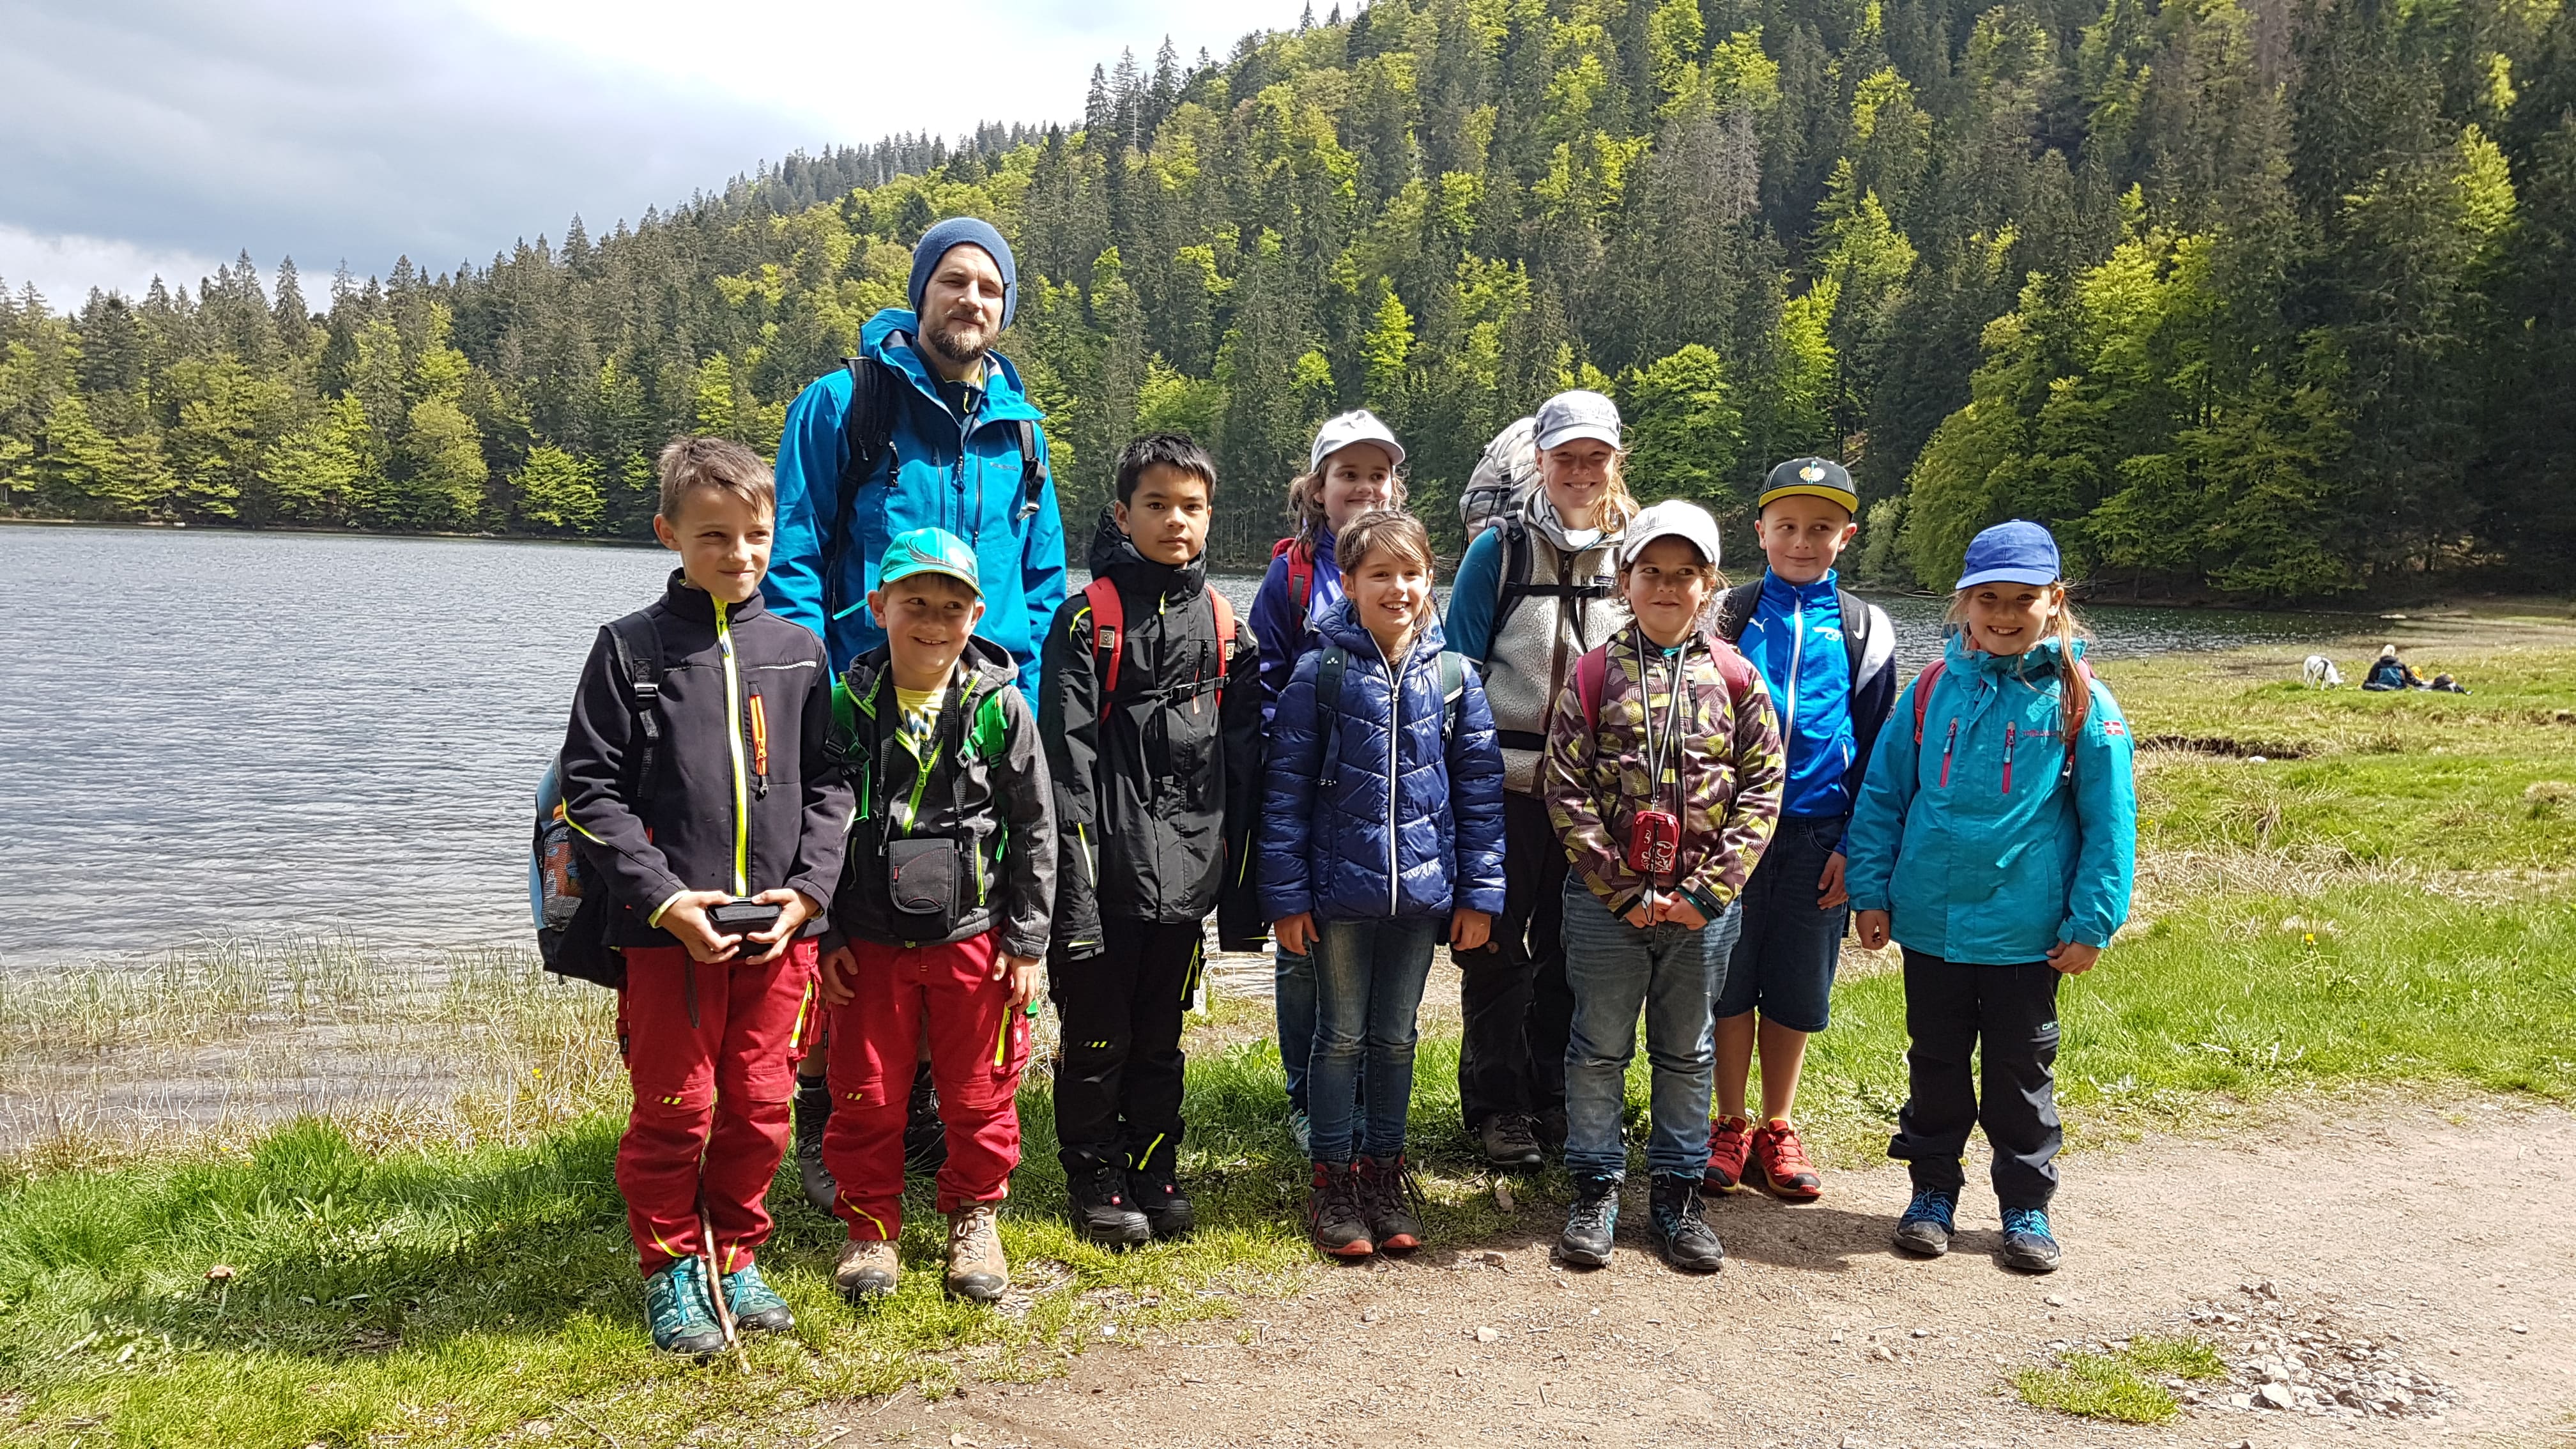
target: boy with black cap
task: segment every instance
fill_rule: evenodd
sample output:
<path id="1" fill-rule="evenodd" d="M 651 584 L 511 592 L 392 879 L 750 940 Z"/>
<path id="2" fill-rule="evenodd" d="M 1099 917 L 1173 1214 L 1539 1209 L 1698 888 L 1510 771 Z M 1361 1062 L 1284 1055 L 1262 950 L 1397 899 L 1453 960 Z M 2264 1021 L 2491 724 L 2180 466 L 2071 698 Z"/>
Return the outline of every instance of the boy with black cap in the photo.
<path id="1" fill-rule="evenodd" d="M 1819 1197 L 1822 1182 L 1790 1121 L 1807 1037 L 1827 1027 L 1829 994 L 1849 916 L 1843 836 L 1873 744 L 1897 697 L 1892 628 L 1884 611 L 1840 589 L 1835 564 L 1856 533 L 1857 496 L 1846 468 L 1833 460 L 1805 456 L 1774 467 L 1757 502 L 1756 532 L 1768 565 L 1763 578 L 1728 591 L 1721 606 L 1718 631 L 1760 670 L 1777 706 L 1789 770 L 1778 829 L 1743 895 L 1743 923 L 1715 1009 L 1716 1105 L 1705 1186 L 1726 1193 L 1753 1182 L 1794 1201 Z M 1747 1118 L 1749 1074 L 1758 1047 L 1764 1081 L 1759 1124 Z"/>

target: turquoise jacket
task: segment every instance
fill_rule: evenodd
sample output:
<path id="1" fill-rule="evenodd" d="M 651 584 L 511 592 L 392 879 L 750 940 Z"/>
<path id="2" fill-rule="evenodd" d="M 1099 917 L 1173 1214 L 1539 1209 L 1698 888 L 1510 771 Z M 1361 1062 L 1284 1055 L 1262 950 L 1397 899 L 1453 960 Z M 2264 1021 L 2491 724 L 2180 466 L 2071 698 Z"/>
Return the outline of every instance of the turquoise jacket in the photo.
<path id="1" fill-rule="evenodd" d="M 2097 679 L 2070 767 L 2059 715 L 2059 645 L 2048 640 L 2019 657 L 1984 654 L 1953 635 L 1924 712 L 1919 745 L 1914 724 L 1919 676 L 1902 694 L 1876 743 L 1849 829 L 1847 883 L 1855 910 L 1891 910 L 1893 937 L 1915 950 L 1965 964 L 2021 964 L 2039 961 L 2061 940 L 2105 947 L 2127 917 L 2134 877 L 2136 810 L 2130 734 L 2115 699 Z"/>
<path id="2" fill-rule="evenodd" d="M 990 354 L 979 408 L 962 424 L 911 343 L 914 314 L 887 308 L 862 328 L 862 351 L 889 365 L 904 382 L 887 465 L 860 487 L 852 508 L 852 538 L 840 561 L 846 586 L 841 617 L 824 620 L 823 536 L 836 516 L 842 471 L 849 454 L 843 423 L 853 392 L 846 368 L 811 383 L 788 410 L 777 459 L 777 526 L 770 571 L 762 587 L 772 610 L 821 634 L 835 673 L 885 639 L 865 604 L 891 538 L 916 528 L 940 526 L 975 548 L 986 613 L 976 632 L 1011 654 L 1023 694 L 1035 700 L 1040 643 L 1067 593 L 1065 543 L 1051 471 L 1034 508 L 1025 506 L 1017 423 L 1042 419 L 1013 366 L 998 353 Z"/>

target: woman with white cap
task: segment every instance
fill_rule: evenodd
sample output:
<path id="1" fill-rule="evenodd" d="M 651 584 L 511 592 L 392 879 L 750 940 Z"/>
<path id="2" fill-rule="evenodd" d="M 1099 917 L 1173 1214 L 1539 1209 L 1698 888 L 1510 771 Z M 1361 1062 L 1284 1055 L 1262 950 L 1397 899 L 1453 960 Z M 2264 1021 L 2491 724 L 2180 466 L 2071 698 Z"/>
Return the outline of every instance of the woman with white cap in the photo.
<path id="1" fill-rule="evenodd" d="M 1466 1126 L 1494 1167 L 1530 1168 L 1541 1162 L 1540 1135 L 1563 1142 L 1564 1054 L 1574 1004 L 1565 982 L 1561 898 L 1568 863 L 1540 796 L 1539 766 L 1550 711 L 1577 657 L 1608 640 L 1627 617 L 1616 601 L 1615 547 L 1637 507 L 1624 482 L 1620 415 L 1611 398 L 1579 389 L 1549 398 L 1535 416 L 1540 485 L 1521 512 L 1485 530 L 1470 544 L 1456 574 L 1444 627 L 1451 647 L 1479 663 L 1505 756 L 1507 903 L 1485 949 L 1453 953 L 1462 974 L 1461 1107 Z"/>

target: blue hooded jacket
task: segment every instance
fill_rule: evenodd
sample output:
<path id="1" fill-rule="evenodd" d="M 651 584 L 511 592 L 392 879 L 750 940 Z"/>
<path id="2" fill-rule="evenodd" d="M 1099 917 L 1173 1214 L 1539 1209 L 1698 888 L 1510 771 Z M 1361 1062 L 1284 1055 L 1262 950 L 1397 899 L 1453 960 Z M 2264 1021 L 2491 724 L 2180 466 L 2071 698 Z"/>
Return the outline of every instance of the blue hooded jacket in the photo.
<path id="1" fill-rule="evenodd" d="M 1335 554 L 1335 537 L 1326 529 L 1316 537 L 1310 593 L 1306 605 L 1300 606 L 1292 594 L 1289 577 L 1290 556 L 1284 553 L 1272 558 L 1250 609 L 1249 622 L 1261 645 L 1260 675 L 1265 723 L 1274 713 L 1300 659 L 1321 646 L 1316 621 L 1344 596 Z"/>
<path id="2" fill-rule="evenodd" d="M 1447 916 L 1455 907 L 1500 914 L 1504 900 L 1503 763 L 1489 708 L 1473 665 L 1467 664 L 1456 730 L 1446 731 L 1437 657 L 1445 642 L 1437 622 L 1425 625 L 1404 662 L 1401 680 L 1392 680 L 1377 645 L 1344 598 L 1318 620 L 1324 641 L 1349 652 L 1336 718 L 1319 718 L 1318 683 L 1325 651 L 1319 648 L 1301 658 L 1274 714 L 1259 837 L 1262 908 L 1271 921 L 1310 911 L 1319 921 Z M 1319 788 L 1328 730 L 1339 734 L 1338 781 L 1329 791 Z"/>
<path id="3" fill-rule="evenodd" d="M 1037 699 L 1039 645 L 1066 595 L 1065 542 L 1051 470 L 1044 478 L 1036 512 L 1023 516 L 1018 422 L 1043 420 L 1007 358 L 988 353 L 981 403 L 970 426 L 962 425 L 912 344 L 913 312 L 886 308 L 862 329 L 862 352 L 889 366 L 902 382 L 887 463 L 853 500 L 852 537 L 842 554 L 844 612 L 825 627 L 824 536 L 836 516 L 842 470 L 849 458 L 844 418 L 852 399 L 852 380 L 845 368 L 809 384 L 789 408 L 777 460 L 777 527 L 771 568 L 762 588 L 773 610 L 822 634 L 834 673 L 885 639 L 865 603 L 890 540 L 911 529 L 941 526 L 975 548 L 986 613 L 977 632 L 1012 655 L 1024 696 Z"/>
<path id="4" fill-rule="evenodd" d="M 1926 709 L 1919 747 L 1913 725 L 1918 679 L 1906 688 L 1877 741 L 1849 829 L 1847 884 L 1855 910 L 1891 910 L 1893 937 L 1915 950 L 1960 963 L 2011 965 L 2038 962 L 2061 940 L 2106 947 L 2128 914 L 2134 876 L 2136 811 L 2131 737 L 2113 695 L 2096 680 L 2070 771 L 2059 711 L 2059 645 L 2050 639 L 2020 656 L 1990 656 L 1953 634 Z"/>

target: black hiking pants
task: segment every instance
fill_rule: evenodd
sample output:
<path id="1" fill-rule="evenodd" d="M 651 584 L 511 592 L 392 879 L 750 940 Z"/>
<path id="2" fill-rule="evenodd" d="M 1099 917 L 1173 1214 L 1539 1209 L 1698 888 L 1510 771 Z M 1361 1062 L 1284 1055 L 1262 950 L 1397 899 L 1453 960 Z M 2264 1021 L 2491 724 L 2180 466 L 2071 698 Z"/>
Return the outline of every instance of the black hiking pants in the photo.
<path id="1" fill-rule="evenodd" d="M 2053 1161 L 2064 1140 L 2053 1093 L 2053 1065 L 2060 1039 L 2056 1005 L 2060 973 L 2045 962 L 2017 965 L 1958 964 L 1906 948 L 1903 954 L 1910 1092 L 1889 1150 L 1891 1157 L 1908 1162 L 1916 1188 L 1943 1188 L 1956 1195 L 1965 1182 L 1961 1160 L 1971 1128 L 1982 1125 L 1993 1152 L 1992 1182 L 2000 1207 L 2046 1209 L 2059 1181 Z"/>
<path id="2" fill-rule="evenodd" d="M 1062 1059 L 1054 1093 L 1060 1159 L 1069 1176 L 1083 1176 L 1103 1166 L 1169 1174 L 1183 1130 L 1184 1056 L 1180 1048 L 1183 1020 L 1199 967 L 1204 939 L 1204 923 L 1161 924 L 1102 918 L 1103 953 L 1082 961 L 1051 961 L 1050 994 L 1060 1016 Z"/>
<path id="3" fill-rule="evenodd" d="M 1459 1070 L 1462 1118 L 1471 1135 L 1498 1113 L 1539 1114 L 1565 1108 L 1565 1053 L 1575 1007 L 1566 979 L 1561 896 L 1569 862 L 1540 799 L 1509 791 L 1505 795 L 1505 912 L 1494 923 L 1487 947 L 1452 954 L 1460 970 L 1463 1025 Z"/>

